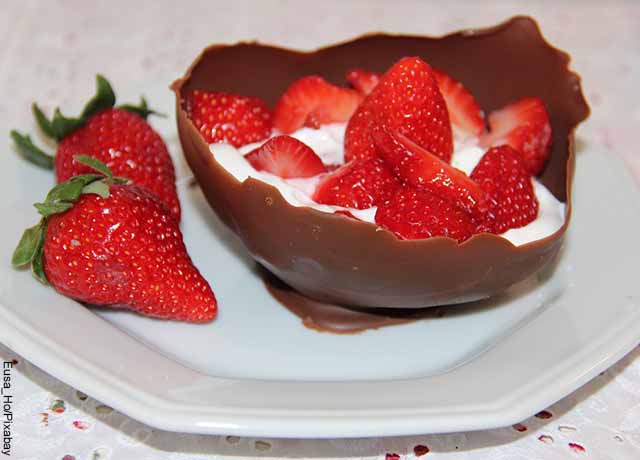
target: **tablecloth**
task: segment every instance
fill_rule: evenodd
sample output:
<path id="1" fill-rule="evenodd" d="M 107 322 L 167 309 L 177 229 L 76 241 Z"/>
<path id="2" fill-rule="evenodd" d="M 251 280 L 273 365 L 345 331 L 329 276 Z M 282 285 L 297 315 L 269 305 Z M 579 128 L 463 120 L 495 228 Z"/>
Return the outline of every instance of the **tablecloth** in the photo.
<path id="1" fill-rule="evenodd" d="M 166 75 L 179 76 L 201 48 L 212 42 L 232 42 L 252 39 L 292 47 L 310 49 L 371 31 L 423 34 L 440 34 L 467 27 L 489 26 L 516 14 L 528 14 L 537 18 L 547 39 L 573 55 L 572 66 L 582 75 L 584 91 L 594 113 L 577 133 L 578 143 L 618 153 L 639 178 L 640 162 L 636 142 L 640 121 L 640 2 L 552 1 L 441 2 L 411 1 L 243 1 L 156 1 L 5 0 L 0 7 L 0 124 L 6 133 L 12 127 L 31 127 L 30 103 L 37 99 L 49 111 L 54 105 L 79 106 L 82 97 L 92 91 L 94 73 L 106 73 L 115 87 L 129 86 Z M 234 458 L 374 458 L 391 460 L 409 458 L 472 460 L 560 459 L 577 458 L 622 460 L 640 458 L 640 347 L 591 382 L 543 412 L 512 427 L 468 433 L 345 440 L 287 440 L 188 435 L 163 432 L 138 423 L 53 378 L 2 345 L 0 355 L 11 381 L 7 391 L 12 397 L 11 456 L 18 459 L 91 460 L 119 459 L 160 460 Z"/>

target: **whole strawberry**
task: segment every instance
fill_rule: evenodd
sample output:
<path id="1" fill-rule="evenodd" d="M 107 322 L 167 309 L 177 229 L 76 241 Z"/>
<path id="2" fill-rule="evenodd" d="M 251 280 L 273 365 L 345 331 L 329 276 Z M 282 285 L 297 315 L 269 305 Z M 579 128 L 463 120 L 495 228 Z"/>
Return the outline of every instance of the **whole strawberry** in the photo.
<path id="1" fill-rule="evenodd" d="M 74 160 L 103 174 L 92 173 L 76 176 L 53 187 L 43 203 L 34 204 L 42 217 L 37 225 L 25 231 L 13 255 L 12 262 L 15 267 L 30 265 L 36 278 L 49 283 L 61 294 L 88 304 L 127 308 L 149 316 L 193 322 L 208 322 L 216 316 L 217 302 L 209 285 L 193 264 L 186 250 L 177 221 L 166 205 L 150 192 L 113 175 L 105 165 L 89 157 L 77 156 Z"/>
<path id="2" fill-rule="evenodd" d="M 76 118 L 64 117 L 58 108 L 50 121 L 35 103 L 32 110 L 38 124 L 44 133 L 59 142 L 55 159 L 33 145 L 29 137 L 14 131 L 11 134 L 21 153 L 28 159 L 41 166 L 54 167 L 57 181 L 62 183 L 71 177 L 89 172 L 89 167 L 74 161 L 74 157 L 81 154 L 88 155 L 103 162 L 117 175 L 129 178 L 137 185 L 154 193 L 170 208 L 176 218 L 180 220 L 180 207 L 175 184 L 175 170 L 166 146 L 161 137 L 146 121 L 146 117 L 154 112 L 148 108 L 143 97 L 140 106 L 124 105 L 114 109 L 115 95 L 108 81 L 98 74 L 96 95 L 87 103 L 81 115 Z"/>

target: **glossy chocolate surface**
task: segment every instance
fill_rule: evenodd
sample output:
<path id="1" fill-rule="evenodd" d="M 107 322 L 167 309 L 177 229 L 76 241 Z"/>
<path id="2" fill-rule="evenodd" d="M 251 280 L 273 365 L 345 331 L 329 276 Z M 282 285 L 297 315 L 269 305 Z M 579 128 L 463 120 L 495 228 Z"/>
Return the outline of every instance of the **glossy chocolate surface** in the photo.
<path id="1" fill-rule="evenodd" d="M 561 246 L 570 218 L 571 183 L 574 165 L 574 129 L 590 112 L 582 94 L 579 77 L 570 70 L 568 55 L 546 44 L 533 19 L 519 17 L 490 29 L 466 31 L 438 38 L 380 35 L 370 35 L 313 52 L 305 53 L 252 43 L 209 47 L 197 58 L 184 77 L 174 83 L 178 129 L 185 156 L 210 205 L 224 222 L 241 238 L 254 259 L 287 284 L 315 301 L 362 307 L 387 308 L 412 308 L 463 303 L 492 296 L 534 273 L 552 261 Z M 544 102 L 550 115 L 553 132 L 553 142 L 551 158 L 540 179 L 555 196 L 568 204 L 564 227 L 551 236 L 519 247 L 496 235 L 479 234 L 461 244 L 444 237 L 403 241 L 376 225 L 288 204 L 276 189 L 258 180 L 250 179 L 240 183 L 215 161 L 207 144 L 187 117 L 182 105 L 182 94 L 193 89 L 224 91 L 261 97 L 273 106 L 288 85 L 301 76 L 317 73 L 335 84 L 345 84 L 345 71 L 355 67 L 382 72 L 400 57 L 416 55 L 463 82 L 487 112 L 525 96 L 539 96 Z"/>

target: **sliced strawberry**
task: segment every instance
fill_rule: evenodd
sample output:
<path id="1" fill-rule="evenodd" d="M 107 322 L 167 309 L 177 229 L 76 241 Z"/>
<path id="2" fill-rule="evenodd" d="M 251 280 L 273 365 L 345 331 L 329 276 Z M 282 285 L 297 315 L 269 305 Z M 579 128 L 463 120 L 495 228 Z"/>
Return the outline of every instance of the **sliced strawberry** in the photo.
<path id="1" fill-rule="evenodd" d="M 480 143 L 484 148 L 503 144 L 507 144 L 520 152 L 524 159 L 528 170 L 533 175 L 537 175 L 542 171 L 550 153 L 552 131 L 549 117 L 542 101 L 536 97 L 527 97 L 498 110 L 491 112 L 488 117 L 490 132 L 480 137 Z"/>
<path id="2" fill-rule="evenodd" d="M 353 69 L 347 72 L 346 78 L 349 83 L 360 93 L 365 96 L 372 92 L 379 82 L 381 74 L 374 72 L 370 72 L 360 69 Z"/>
<path id="3" fill-rule="evenodd" d="M 377 155 L 371 135 L 372 126 L 383 124 L 395 132 L 402 134 L 414 142 L 446 161 L 450 160 L 453 148 L 451 126 L 445 102 L 434 78 L 430 66 L 417 57 L 407 57 L 399 60 L 382 76 L 379 83 L 359 107 L 349 121 L 345 134 L 345 160 L 349 161 L 354 158 L 365 158 Z"/>
<path id="4" fill-rule="evenodd" d="M 335 205 L 359 209 L 364 209 L 381 204 L 388 200 L 400 185 L 398 181 L 381 160 L 377 158 L 356 159 L 324 177 L 318 185 L 314 194 L 314 200 L 322 204 Z"/>
<path id="5" fill-rule="evenodd" d="M 284 178 L 300 178 L 311 177 L 327 171 L 319 156 L 308 146 L 302 142 L 290 136 L 283 135 L 272 138 L 262 145 L 244 156 L 256 170 L 265 171 Z"/>
<path id="6" fill-rule="evenodd" d="M 289 134 L 305 126 L 318 127 L 323 124 L 345 122 L 350 118 L 362 100 L 362 96 L 355 90 L 336 86 L 329 83 L 319 76 L 308 76 L 295 81 L 285 92 L 278 101 L 274 113 L 274 126 L 284 134 Z"/>
<path id="7" fill-rule="evenodd" d="M 451 123 L 461 130 L 465 135 L 478 136 L 485 130 L 485 123 L 482 110 L 472 94 L 466 90 L 462 84 L 445 73 L 437 69 L 433 69 L 433 73 L 446 104 L 448 110 Z"/>
<path id="8" fill-rule="evenodd" d="M 375 220 L 377 224 L 391 231 L 402 239 L 419 239 L 440 236 L 450 237 L 461 242 L 471 237 L 475 230 L 475 223 L 470 215 L 450 201 L 429 191 L 412 187 L 406 186 L 399 189 L 389 202 L 379 207 L 376 213 Z"/>
<path id="9" fill-rule="evenodd" d="M 501 145 L 487 151 L 472 172 L 471 178 L 479 184 L 488 195 L 490 199 L 490 213 L 491 218 L 488 223 L 488 231 L 499 234 L 511 228 L 521 227 L 536 219 L 539 205 L 535 195 L 531 178 L 526 168 L 525 163 L 520 154 L 508 145 Z"/>
<path id="10" fill-rule="evenodd" d="M 227 142 L 237 147 L 266 139 L 272 133 L 272 116 L 268 107 L 261 99 L 219 92 L 214 92 L 195 90 L 186 96 L 186 110 L 190 119 L 208 143 Z"/>
<path id="11" fill-rule="evenodd" d="M 483 189 L 463 172 L 455 168 L 429 152 L 399 133 L 393 134 L 386 128 L 378 126 L 372 130 L 372 135 L 381 157 L 398 177 L 403 181 L 412 186 L 429 190 L 455 203 L 462 208 L 478 217 L 482 216 L 487 209 L 487 198 Z"/>

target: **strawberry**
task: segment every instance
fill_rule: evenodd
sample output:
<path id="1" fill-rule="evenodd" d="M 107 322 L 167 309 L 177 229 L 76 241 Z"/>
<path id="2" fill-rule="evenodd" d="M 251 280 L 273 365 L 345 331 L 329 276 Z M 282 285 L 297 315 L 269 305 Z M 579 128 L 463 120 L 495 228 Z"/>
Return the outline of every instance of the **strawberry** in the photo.
<path id="1" fill-rule="evenodd" d="M 381 157 L 397 176 L 406 183 L 417 188 L 428 189 L 440 196 L 445 198 L 478 217 L 482 216 L 487 209 L 486 195 L 482 188 L 471 179 L 463 172 L 455 168 L 416 144 L 400 133 L 393 133 L 381 126 L 376 126 L 371 133 Z"/>
<path id="2" fill-rule="evenodd" d="M 440 70 L 433 68 L 433 74 L 444 99 L 448 110 L 451 123 L 462 131 L 465 135 L 472 136 L 478 136 L 485 130 L 485 123 L 482 110 L 472 94 L 468 92 L 462 84 Z"/>
<path id="3" fill-rule="evenodd" d="M 290 136 L 283 135 L 271 138 L 267 142 L 248 153 L 245 157 L 256 170 L 269 172 L 286 179 L 291 178 L 300 178 L 311 177 L 326 172 L 326 168 L 317 154 L 308 146 L 302 142 Z"/>
<path id="4" fill-rule="evenodd" d="M 265 102 L 258 98 L 218 92 L 196 90 L 187 94 L 185 104 L 187 114 L 193 123 L 208 143 L 224 142 L 229 143 L 237 147 L 247 144 L 257 142 L 268 138 L 272 130 L 272 115 Z"/>
<path id="5" fill-rule="evenodd" d="M 500 234 L 511 228 L 521 227 L 536 219 L 538 212 L 538 202 L 535 195 L 531 178 L 527 170 L 526 165 L 520 154 L 508 145 L 502 145 L 490 149 L 485 153 L 472 172 L 471 178 L 480 185 L 489 197 L 491 219 L 487 223 L 488 231 Z"/>
<path id="6" fill-rule="evenodd" d="M 181 212 L 175 184 L 175 170 L 167 148 L 161 137 L 146 121 L 147 116 L 155 112 L 147 107 L 146 101 L 142 97 L 140 106 L 124 105 L 114 109 L 115 95 L 108 81 L 98 74 L 96 78 L 97 86 L 96 95 L 87 103 L 81 115 L 76 118 L 64 117 L 58 108 L 50 121 L 35 103 L 33 106 L 33 112 L 37 122 L 44 133 L 58 142 L 57 154 L 54 158 L 37 148 L 28 137 L 12 130 L 11 135 L 21 153 L 29 160 L 41 166 L 55 168 L 56 182 L 63 182 L 76 175 L 89 172 L 90 168 L 74 161 L 74 157 L 79 154 L 89 155 L 107 164 L 117 175 L 126 176 L 136 184 L 156 194 L 171 210 L 179 221 Z"/>
<path id="7" fill-rule="evenodd" d="M 499 110 L 491 112 L 488 117 L 490 131 L 480 138 L 481 147 L 489 147 L 504 144 L 508 144 L 520 153 L 523 157 L 529 173 L 533 175 L 539 174 L 543 169 L 550 154 L 552 138 L 551 124 L 546 110 L 542 101 L 536 97 L 527 97 L 519 100 Z"/>
<path id="8" fill-rule="evenodd" d="M 35 205 L 42 217 L 37 225 L 25 231 L 13 255 L 12 262 L 15 267 L 30 265 L 35 276 L 42 282 L 49 283 L 61 294 L 88 304 L 127 308 L 149 316 L 195 322 L 205 322 L 213 319 L 217 311 L 216 299 L 209 285 L 192 263 L 184 245 L 178 222 L 168 208 L 154 194 L 114 176 L 105 165 L 90 157 L 78 156 L 75 160 L 104 174 L 93 173 L 76 176 L 54 187 L 43 202 Z"/>
<path id="9" fill-rule="evenodd" d="M 461 242 L 471 237 L 475 230 L 475 223 L 471 216 L 446 198 L 436 195 L 430 191 L 409 186 L 399 188 L 389 202 L 379 207 L 376 213 L 375 220 L 378 225 L 389 230 L 402 239 L 419 239 L 437 236 L 449 237 Z"/>
<path id="10" fill-rule="evenodd" d="M 319 183 L 315 191 L 313 199 L 318 203 L 360 209 L 365 209 L 386 202 L 400 185 L 398 181 L 388 170 L 382 161 L 376 157 L 366 159 L 357 159 L 326 175 Z"/>
<path id="11" fill-rule="evenodd" d="M 374 126 L 382 124 L 394 131 L 403 135 L 447 162 L 450 160 L 453 149 L 451 126 L 445 102 L 434 78 L 430 66 L 417 57 L 407 57 L 399 60 L 382 76 L 378 84 L 362 103 L 349 121 L 345 134 L 345 160 L 349 161 L 354 158 L 364 158 L 376 155 L 376 149 L 371 136 L 371 131 Z"/>
<path id="12" fill-rule="evenodd" d="M 378 73 L 370 72 L 360 69 L 353 69 L 347 72 L 346 78 L 349 83 L 360 93 L 365 96 L 372 92 L 379 82 L 381 75 Z"/>
<path id="13" fill-rule="evenodd" d="M 362 100 L 362 96 L 355 90 L 336 86 L 329 83 L 321 77 L 313 75 L 301 78 L 289 86 L 277 103 L 274 113 L 274 126 L 284 134 L 289 134 L 305 126 L 317 128 L 321 125 L 347 121 L 354 112 Z"/>

